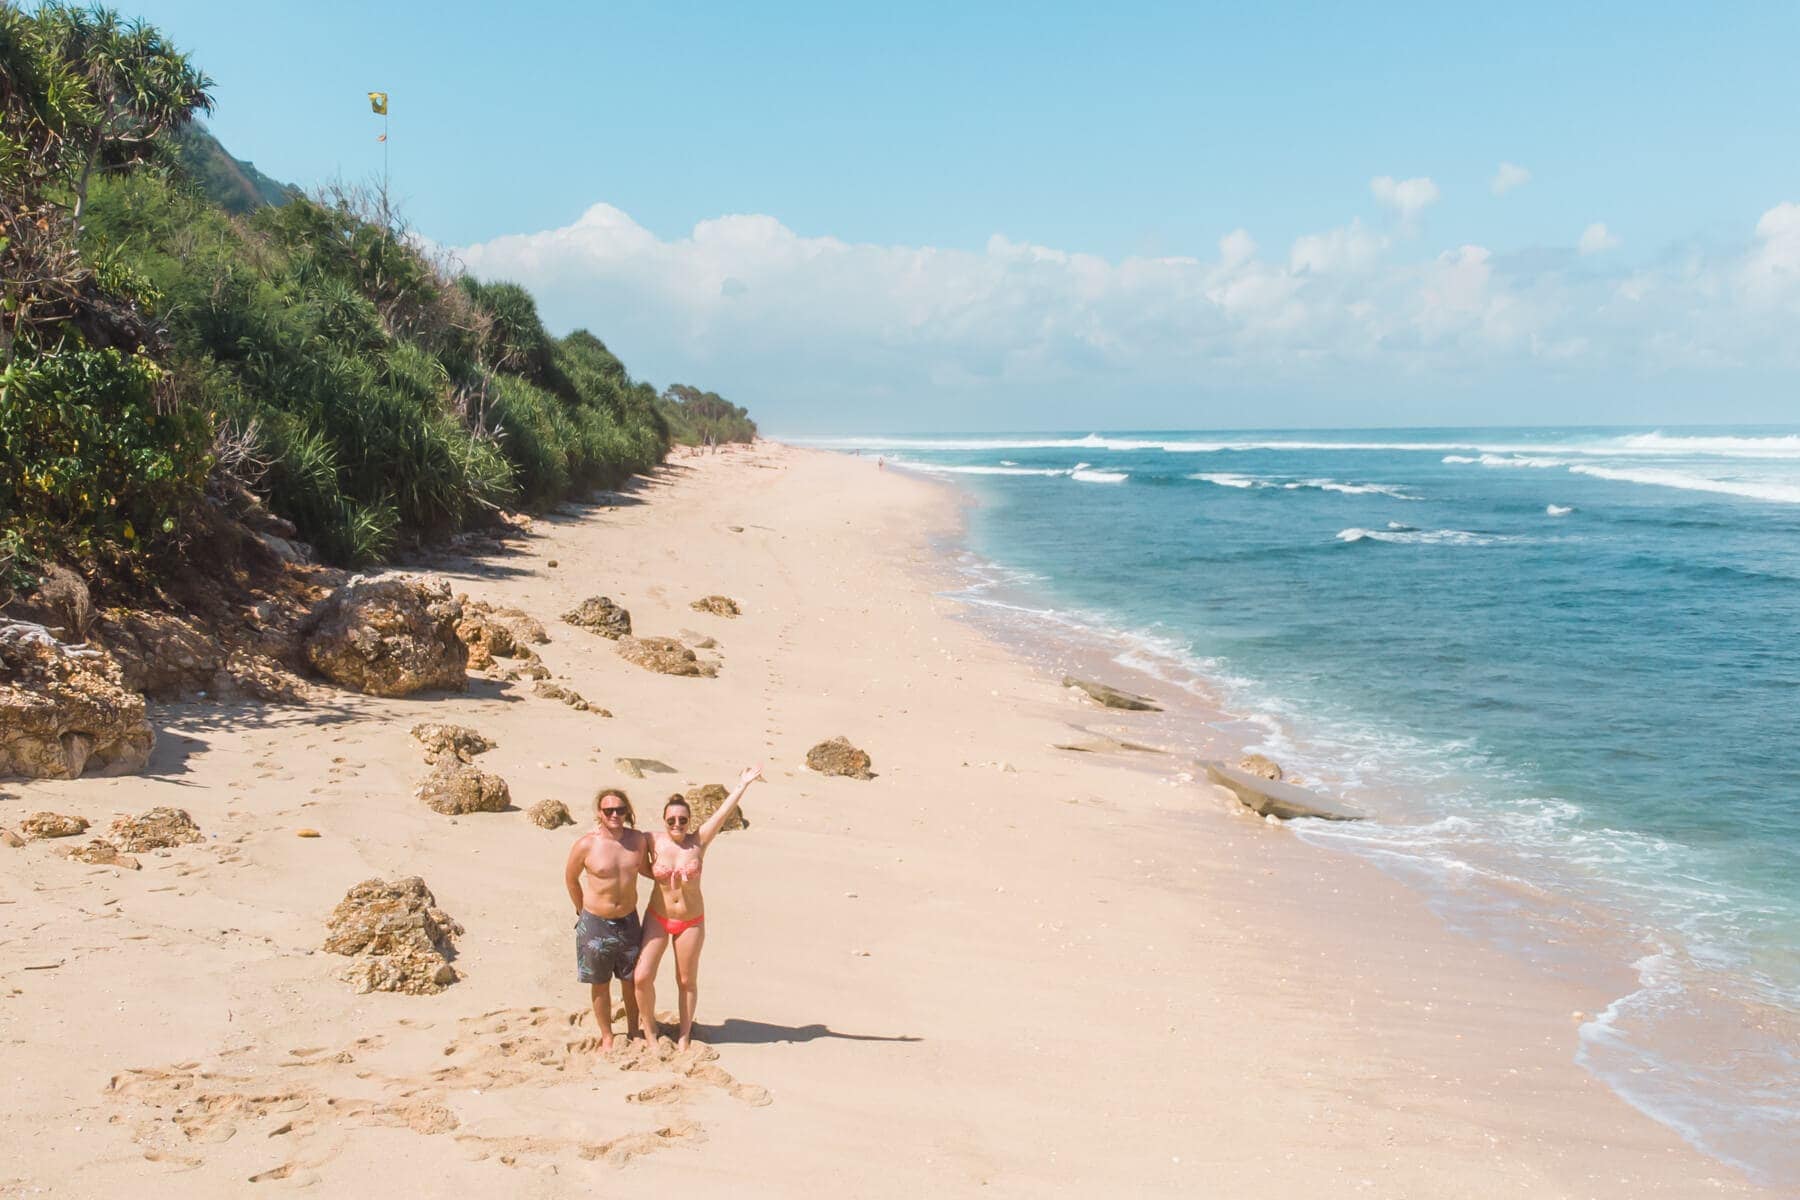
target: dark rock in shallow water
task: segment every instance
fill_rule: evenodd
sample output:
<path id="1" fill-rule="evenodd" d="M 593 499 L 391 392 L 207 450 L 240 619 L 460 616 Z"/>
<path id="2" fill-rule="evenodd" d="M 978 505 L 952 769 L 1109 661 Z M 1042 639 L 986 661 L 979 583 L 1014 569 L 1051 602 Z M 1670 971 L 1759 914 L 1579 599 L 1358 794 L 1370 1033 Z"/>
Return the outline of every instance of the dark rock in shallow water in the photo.
<path id="1" fill-rule="evenodd" d="M 1123 691 L 1102 683 L 1065 676 L 1063 680 L 1063 686 L 1077 688 L 1105 707 L 1126 710 L 1159 712 L 1163 709 L 1150 698 Z"/>
<path id="2" fill-rule="evenodd" d="M 1362 819 L 1362 815 L 1324 807 L 1325 799 L 1296 786 L 1260 777 L 1214 762 L 1203 763 L 1209 779 L 1232 792 L 1241 803 L 1260 815 L 1286 820 L 1304 818 L 1341 821 Z"/>

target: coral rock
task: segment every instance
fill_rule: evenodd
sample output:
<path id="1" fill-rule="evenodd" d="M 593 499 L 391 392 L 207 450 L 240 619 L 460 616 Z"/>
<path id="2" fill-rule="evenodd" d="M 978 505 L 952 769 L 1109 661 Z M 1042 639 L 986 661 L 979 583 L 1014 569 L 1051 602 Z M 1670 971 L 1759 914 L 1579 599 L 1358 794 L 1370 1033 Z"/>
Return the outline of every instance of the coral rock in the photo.
<path id="1" fill-rule="evenodd" d="M 202 841 L 203 836 L 187 811 L 168 807 L 156 807 L 137 817 L 120 817 L 113 822 L 110 831 L 112 837 L 125 851 L 138 852 L 171 848 L 184 844 Z"/>
<path id="2" fill-rule="evenodd" d="M 33 839 L 49 839 L 76 836 L 89 829 L 89 822 L 81 817 L 44 811 L 30 815 L 20 822 L 19 829 L 27 837 Z"/>
<path id="3" fill-rule="evenodd" d="M 580 605 L 561 616 L 565 622 L 585 628 L 610 639 L 617 639 L 631 634 L 631 621 L 629 612 L 616 604 L 608 597 L 596 596 L 584 600 Z"/>
<path id="4" fill-rule="evenodd" d="M 846 738 L 840 736 L 817 744 L 808 751 L 805 764 L 811 769 L 825 775 L 842 776 L 863 780 L 874 778 L 871 772 L 872 760 L 866 752 L 853 746 Z"/>
<path id="5" fill-rule="evenodd" d="M 518 608 L 493 606 L 481 601 L 471 601 L 465 596 L 458 596 L 458 602 L 463 612 L 455 632 L 469 649 L 469 670 L 480 670 L 491 666 L 495 657 L 517 657 L 536 658 L 527 646 L 547 643 L 549 638 L 541 623 Z"/>
<path id="6" fill-rule="evenodd" d="M 532 806 L 527 813 L 530 820 L 539 827 L 549 830 L 553 830 L 566 825 L 574 825 L 574 820 L 566 806 L 560 800 L 546 799 Z"/>
<path id="7" fill-rule="evenodd" d="M 1282 769 L 1277 763 L 1261 754 L 1250 754 L 1241 759 L 1236 766 L 1238 770 L 1248 775 L 1271 781 L 1281 781 L 1284 777 Z"/>
<path id="8" fill-rule="evenodd" d="M 428 721 L 419 723 L 412 728 L 411 735 L 423 744 L 429 763 L 447 757 L 466 762 L 475 756 L 493 749 L 497 744 L 471 728 L 455 724 Z"/>
<path id="9" fill-rule="evenodd" d="M 724 786 L 717 784 L 707 784 L 688 789 L 683 796 L 689 805 L 692 819 L 690 828 L 696 830 L 723 805 L 730 793 Z M 746 829 L 750 826 L 740 806 L 722 826 L 722 831 L 728 831 Z"/>
<path id="10" fill-rule="evenodd" d="M 439 992 L 458 977 L 449 960 L 454 954 L 454 938 L 464 932 L 461 926 L 436 906 L 435 898 L 422 879 L 417 876 L 393 880 L 368 879 L 352 888 L 327 919 L 329 934 L 322 948 L 328 952 L 349 956 L 358 960 L 344 974 L 358 992 L 379 991 L 425 994 Z"/>
<path id="11" fill-rule="evenodd" d="M 1105 707 L 1125 710 L 1158 712 L 1163 710 L 1152 699 L 1124 691 L 1102 683 L 1065 676 L 1062 682 L 1065 688 L 1077 688 Z"/>
<path id="12" fill-rule="evenodd" d="M 533 685 L 533 694 L 543 698 L 558 700 L 579 711 L 592 711 L 598 716 L 610 718 L 613 714 L 608 710 L 593 706 L 577 692 L 551 681 L 540 679 Z"/>
<path id="13" fill-rule="evenodd" d="M 132 870 L 142 869 L 136 858 L 120 853 L 119 848 L 111 842 L 103 839 L 95 838 L 84 845 L 70 850 L 68 856 L 73 860 L 94 865 L 112 866 Z"/>
<path id="14" fill-rule="evenodd" d="M 155 741 L 142 696 L 124 689 L 118 667 L 100 651 L 59 643 L 40 625 L 0 620 L 0 776 L 16 774 L 39 778 L 73 779 L 92 767 L 94 773 L 115 774 L 137 771 L 146 764 Z"/>
<path id="15" fill-rule="evenodd" d="M 741 608 L 735 600 L 722 595 L 710 595 L 691 602 L 690 608 L 696 611 L 708 612 L 723 617 L 738 617 L 741 613 Z"/>
<path id="16" fill-rule="evenodd" d="M 714 677 L 717 672 L 716 664 L 699 660 L 694 652 L 675 639 L 664 637 L 624 638 L 619 639 L 619 654 L 627 660 L 645 669 L 664 674 L 695 677 Z"/>
<path id="17" fill-rule="evenodd" d="M 485 772 L 459 759 L 441 759 L 434 769 L 419 785 L 418 796 L 430 809 L 448 815 L 458 815 L 474 812 L 502 812 L 510 807 L 510 789 L 500 776 Z"/>
<path id="18" fill-rule="evenodd" d="M 357 576 L 326 598 L 308 617 L 304 629 L 303 653 L 308 664 L 323 676 L 347 688 L 379 696 L 405 696 L 424 689 L 465 689 L 469 650 L 456 634 L 463 614 L 447 583 L 432 578 Z"/>

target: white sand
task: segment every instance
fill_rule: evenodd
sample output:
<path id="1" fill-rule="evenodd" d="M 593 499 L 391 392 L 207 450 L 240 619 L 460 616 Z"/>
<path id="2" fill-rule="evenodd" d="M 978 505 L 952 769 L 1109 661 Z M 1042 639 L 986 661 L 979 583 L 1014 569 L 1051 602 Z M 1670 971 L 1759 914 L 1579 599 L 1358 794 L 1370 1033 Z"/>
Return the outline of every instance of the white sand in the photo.
<path id="1" fill-rule="evenodd" d="M 0 852 L 0 1035 L 7 1102 L 0 1114 L 0 1195 L 232 1196 L 300 1186 L 322 1196 L 1082 1195 L 1635 1197 L 1757 1194 L 1731 1169 L 1697 1153 L 1574 1066 L 1576 1012 L 1605 1004 L 1443 928 L 1413 895 L 1359 863 L 1303 846 L 1287 831 L 1236 815 L 1210 791 L 1101 757 L 1050 750 L 1073 722 L 1130 736 L 1133 717 L 1097 711 L 950 617 L 953 605 L 930 594 L 927 535 L 956 519 L 943 490 L 863 461 L 765 446 L 676 463 L 633 504 L 541 520 L 529 545 L 452 573 L 460 590 L 537 614 L 554 637 L 540 652 L 561 680 L 617 715 L 609 720 L 485 680 L 463 695 L 387 702 L 335 692 L 304 708 L 157 706 L 160 746 L 146 776 L 0 787 L 0 823 L 45 808 L 107 821 L 163 803 L 188 809 L 210 841 L 144 858 L 141 872 L 76 865 L 52 841 Z M 646 817 L 676 784 L 722 781 L 757 760 L 770 776 L 746 800 L 751 829 L 725 835 L 709 855 L 700 1031 L 718 1053 L 627 1069 L 593 1054 L 559 868 L 575 830 L 539 831 L 518 812 L 444 818 L 411 798 L 423 766 L 407 728 L 425 717 L 471 724 L 500 743 L 479 764 L 506 777 L 519 807 L 556 796 L 584 821 L 616 755 L 661 758 L 679 773 L 625 782 Z M 362 878 L 420 874 L 461 924 L 458 982 L 437 996 L 355 995 L 337 978 L 347 960 L 318 952 L 325 914 Z M 612 644 L 555 618 L 592 593 L 624 603 L 640 633 L 716 635 L 725 666 L 716 680 L 656 677 L 618 659 Z M 877 780 L 822 779 L 800 765 L 809 745 L 842 732 L 874 755 Z M 687 601 L 717 591 L 744 604 L 735 621 L 689 611 Z"/>

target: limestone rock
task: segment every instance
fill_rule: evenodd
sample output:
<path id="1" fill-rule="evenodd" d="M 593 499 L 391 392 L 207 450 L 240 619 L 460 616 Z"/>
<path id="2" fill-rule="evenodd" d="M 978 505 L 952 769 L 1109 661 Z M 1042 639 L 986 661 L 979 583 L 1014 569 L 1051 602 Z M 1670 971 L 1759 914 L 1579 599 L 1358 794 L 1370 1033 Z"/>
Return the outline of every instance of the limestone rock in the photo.
<path id="1" fill-rule="evenodd" d="M 532 806 L 526 814 L 535 825 L 548 830 L 553 830 L 566 825 L 574 825 L 574 820 L 566 806 L 560 801 L 552 799 L 545 799 Z"/>
<path id="2" fill-rule="evenodd" d="M 328 935 L 322 949 L 357 959 L 344 974 L 358 992 L 383 991 L 425 995 L 440 991 L 458 977 L 449 960 L 454 954 L 454 938 L 465 930 L 437 906 L 435 898 L 422 879 L 416 876 L 393 880 L 369 879 L 353 887 L 328 918 Z"/>
<path id="3" fill-rule="evenodd" d="M 585 600 L 575 608 L 563 614 L 562 618 L 565 622 L 584 628 L 610 639 L 618 639 L 631 634 L 630 612 L 615 604 L 609 597 L 595 596 Z"/>
<path id="4" fill-rule="evenodd" d="M 509 681 L 515 681 L 522 678 L 530 678 L 536 680 L 548 679 L 550 675 L 548 668 L 544 666 L 542 662 L 534 657 L 518 666 L 510 668 L 505 672 L 504 678 Z"/>
<path id="5" fill-rule="evenodd" d="M 619 654 L 628 661 L 651 671 L 671 675 L 697 677 L 714 677 L 717 672 L 716 664 L 699 660 L 694 651 L 675 639 L 664 637 L 624 637 L 619 640 Z"/>
<path id="6" fill-rule="evenodd" d="M 1340 821 L 1362 819 L 1359 815 L 1329 807 L 1326 799 L 1291 784 L 1267 779 L 1214 762 L 1203 763 L 1210 780 L 1230 791 L 1245 807 L 1266 818 L 1282 820 L 1305 818 Z"/>
<path id="7" fill-rule="evenodd" d="M 137 852 L 171 848 L 184 844 L 202 841 L 203 836 L 189 814 L 184 810 L 159 805 L 136 817 L 122 817 L 114 820 L 110 830 L 111 836 L 124 851 Z"/>
<path id="8" fill-rule="evenodd" d="M 19 825 L 20 831 L 30 839 L 49 839 L 76 836 L 87 831 L 90 822 L 81 817 L 42 811 L 26 817 Z"/>
<path id="9" fill-rule="evenodd" d="M 439 759 L 433 770 L 418 786 L 418 798 L 434 811 L 448 815 L 459 815 L 475 812 L 500 812 L 510 808 L 510 789 L 499 775 L 484 772 L 458 758 Z"/>
<path id="10" fill-rule="evenodd" d="M 1246 774 L 1262 779 L 1280 782 L 1284 777 L 1282 768 L 1272 760 L 1261 754 L 1249 754 L 1238 761 L 1237 769 Z"/>
<path id="11" fill-rule="evenodd" d="M 12 829 L 0 826 L 0 841 L 10 848 L 23 848 L 27 843 L 27 839 Z"/>
<path id="12" fill-rule="evenodd" d="M 644 778 L 647 773 L 674 773 L 673 767 L 659 760 L 634 757 L 617 757 L 614 764 L 616 769 L 633 778 Z"/>
<path id="13" fill-rule="evenodd" d="M 1062 682 L 1065 688 L 1077 688 L 1105 707 L 1126 710 L 1159 712 L 1163 709 L 1150 698 L 1123 691 L 1102 683 L 1065 676 Z"/>
<path id="14" fill-rule="evenodd" d="M 343 686 L 373 695 L 397 697 L 432 688 L 464 690 L 469 651 L 456 633 L 463 614 L 447 583 L 428 577 L 391 576 L 379 577 L 356 576 L 320 603 L 308 617 L 303 632 L 304 659 L 318 673 Z"/>
<path id="15" fill-rule="evenodd" d="M 707 784 L 688 789 L 683 795 L 691 810 L 690 830 L 695 831 L 714 813 L 721 807 L 730 794 L 722 784 Z M 729 831 L 747 829 L 749 824 L 740 806 L 722 827 L 722 831 Z"/>
<path id="16" fill-rule="evenodd" d="M 696 611 L 708 612 L 721 617 L 733 618 L 741 615 L 741 608 L 736 601 L 728 597 L 714 594 L 691 602 L 690 608 Z"/>
<path id="17" fill-rule="evenodd" d="M 419 723 L 412 728 L 411 735 L 424 745 L 428 762 L 436 762 L 444 757 L 467 762 L 475 756 L 493 749 L 497 744 L 471 728 L 449 723 L 429 721 Z"/>
<path id="18" fill-rule="evenodd" d="M 840 736 L 817 744 L 808 751 L 805 764 L 811 769 L 825 775 L 842 776 L 863 780 L 874 778 L 871 772 L 872 760 L 866 752 L 853 746 L 845 737 Z"/>
<path id="19" fill-rule="evenodd" d="M 15 774 L 38 778 L 73 779 L 92 767 L 95 773 L 118 774 L 142 769 L 155 742 L 142 696 L 124 689 L 118 667 L 100 651 L 60 643 L 40 625 L 0 620 L 0 776 Z"/>
<path id="20" fill-rule="evenodd" d="M 527 647 L 532 644 L 544 644 L 550 640 L 541 623 L 520 609 L 494 606 L 482 601 L 471 601 L 465 596 L 457 596 L 463 613 L 455 631 L 469 651 L 469 670 L 481 670 L 491 666 L 495 657 L 536 657 Z"/>
<path id="21" fill-rule="evenodd" d="M 94 838 L 84 845 L 70 850 L 67 856 L 73 860 L 94 865 L 112 866 L 132 870 L 142 869 L 136 858 L 120 853 L 119 848 L 111 842 L 100 838 Z"/>
<path id="22" fill-rule="evenodd" d="M 603 717 L 612 717 L 610 711 L 592 706 L 578 693 L 559 684 L 546 680 L 538 680 L 533 686 L 533 694 L 543 698 L 558 700 L 579 711 L 592 711 Z"/>

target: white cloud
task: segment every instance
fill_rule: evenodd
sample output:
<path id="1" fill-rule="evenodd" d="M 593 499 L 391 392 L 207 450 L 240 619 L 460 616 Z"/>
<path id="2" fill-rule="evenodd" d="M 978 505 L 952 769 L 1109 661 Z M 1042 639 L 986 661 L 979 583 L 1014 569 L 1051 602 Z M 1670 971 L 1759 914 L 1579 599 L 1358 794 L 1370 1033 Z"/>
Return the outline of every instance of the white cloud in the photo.
<path id="1" fill-rule="evenodd" d="M 1501 162 L 1490 184 L 1492 193 L 1498 196 L 1528 183 L 1532 177 L 1531 170 L 1509 162 Z"/>
<path id="2" fill-rule="evenodd" d="M 1379 176 L 1370 181 L 1371 192 L 1380 203 L 1395 210 L 1404 224 L 1411 225 L 1422 211 L 1438 200 L 1441 195 L 1437 186 L 1429 177 L 1419 177 L 1398 181 L 1389 176 Z"/>
<path id="3" fill-rule="evenodd" d="M 1426 258 L 1356 222 L 1296 238 L 1284 253 L 1265 254 L 1246 230 L 1225 234 L 1212 257 L 1103 257 L 994 236 L 976 249 L 866 244 L 798 233 L 768 215 L 730 215 L 700 222 L 684 236 L 660 237 L 610 205 L 596 205 L 567 227 L 499 238 L 457 251 L 474 274 L 521 281 L 537 295 L 551 328 L 591 327 L 643 378 L 704 384 L 768 414 L 772 428 L 885 422 L 921 426 L 1054 426 L 1038 406 L 1062 397 L 1066 417 L 1085 399 L 1272 388 L 1325 396 L 1361 384 L 1372 394 L 1401 396 L 1410 377 L 1417 395 L 1444 395 L 1454 384 L 1531 371 L 1800 370 L 1800 340 L 1790 336 L 1800 307 L 1800 203 L 1768 208 L 1735 250 L 1665 256 L 1650 266 L 1570 272 L 1564 259 L 1535 253 L 1511 256 L 1469 243 Z M 1598 224 L 1582 236 L 1583 249 L 1618 242 Z"/>
<path id="4" fill-rule="evenodd" d="M 1603 222 L 1595 222 L 1585 228 L 1578 241 L 1579 252 L 1583 255 L 1592 255 L 1616 248 L 1622 241 L 1610 232 Z"/>

